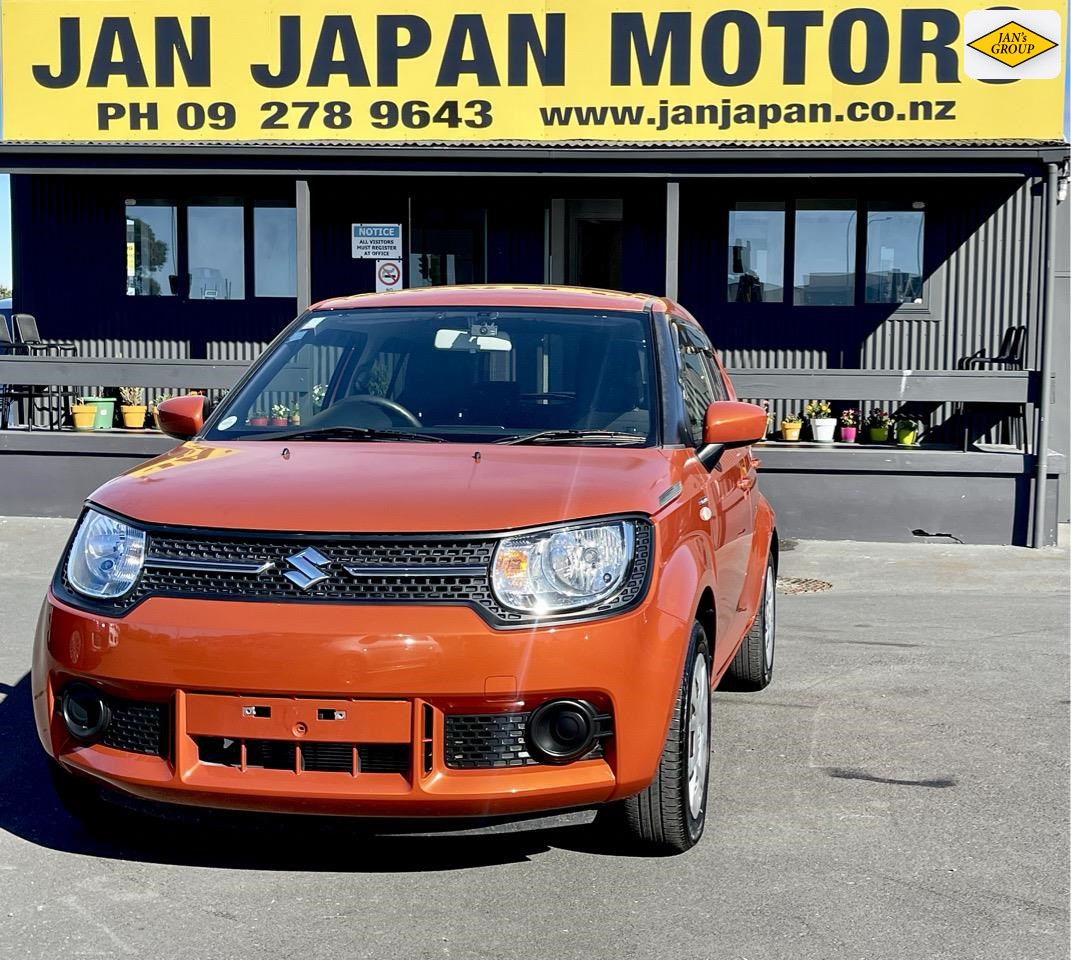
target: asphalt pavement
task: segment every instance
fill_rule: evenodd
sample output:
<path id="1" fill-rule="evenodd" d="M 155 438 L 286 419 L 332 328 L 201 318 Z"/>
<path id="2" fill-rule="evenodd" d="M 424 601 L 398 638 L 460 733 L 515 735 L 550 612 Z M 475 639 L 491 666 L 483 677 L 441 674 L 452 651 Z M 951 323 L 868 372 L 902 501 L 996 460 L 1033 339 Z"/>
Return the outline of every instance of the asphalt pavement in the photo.
<path id="1" fill-rule="evenodd" d="M 27 676 L 35 618 L 70 521 L 0 518 L 0 957 L 21 960 L 88 957 L 271 960 L 614 958 L 765 960 L 938 960 L 1065 960 L 1068 956 L 1069 567 L 1066 551 L 926 544 L 786 543 L 781 575 L 830 582 L 825 592 L 779 596 L 778 650 L 773 684 L 759 695 L 719 693 L 714 697 L 713 785 L 706 837 L 684 856 L 658 859 L 622 855 L 596 838 L 585 813 L 457 835 L 372 836 L 350 822 L 266 819 L 197 825 L 130 818 L 127 833 L 111 841 L 90 835 L 57 806 L 32 726 Z"/>

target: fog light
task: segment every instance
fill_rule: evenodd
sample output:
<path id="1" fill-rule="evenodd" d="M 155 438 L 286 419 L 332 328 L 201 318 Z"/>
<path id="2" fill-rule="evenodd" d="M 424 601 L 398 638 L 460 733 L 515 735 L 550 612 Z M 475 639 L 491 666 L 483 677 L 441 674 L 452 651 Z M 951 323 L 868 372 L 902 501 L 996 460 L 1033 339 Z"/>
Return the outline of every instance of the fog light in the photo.
<path id="1" fill-rule="evenodd" d="M 83 742 L 91 742 L 99 738 L 107 728 L 111 718 L 111 710 L 105 697 L 87 684 L 73 683 L 64 689 L 60 703 L 61 713 L 66 727 L 71 736 Z"/>
<path id="2" fill-rule="evenodd" d="M 525 738 L 529 754 L 541 762 L 552 764 L 566 764 L 578 759 L 590 751 L 600 730 L 596 710 L 592 704 L 581 700 L 555 700 L 543 704 L 531 713 L 526 729 Z"/>

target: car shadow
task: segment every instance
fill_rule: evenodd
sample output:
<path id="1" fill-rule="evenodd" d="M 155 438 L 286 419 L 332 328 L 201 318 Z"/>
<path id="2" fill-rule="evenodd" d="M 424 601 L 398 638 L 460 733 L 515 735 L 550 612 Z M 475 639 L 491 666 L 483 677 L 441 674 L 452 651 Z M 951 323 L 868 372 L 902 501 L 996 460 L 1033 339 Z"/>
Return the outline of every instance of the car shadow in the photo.
<path id="1" fill-rule="evenodd" d="M 477 824 L 453 821 L 430 830 L 427 821 L 363 821 L 354 819 L 205 811 L 163 806 L 153 816 L 125 803 L 108 805 L 108 817 L 87 823 L 65 811 L 51 783 L 46 758 L 37 740 L 32 712 L 29 673 L 13 686 L 0 686 L 0 829 L 42 847 L 75 854 L 152 863 L 259 870 L 288 870 L 367 873 L 442 871 L 524 862 L 556 848 L 574 852 L 610 856 L 632 856 L 591 824 L 593 813 L 580 811 L 538 819 Z"/>

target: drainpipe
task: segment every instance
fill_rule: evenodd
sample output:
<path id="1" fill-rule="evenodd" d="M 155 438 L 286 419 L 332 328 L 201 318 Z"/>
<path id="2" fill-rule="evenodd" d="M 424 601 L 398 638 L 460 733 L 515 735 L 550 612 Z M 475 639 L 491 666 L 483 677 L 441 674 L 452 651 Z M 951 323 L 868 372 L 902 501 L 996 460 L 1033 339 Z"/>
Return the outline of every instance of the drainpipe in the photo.
<path id="1" fill-rule="evenodd" d="M 1049 418 L 1051 402 L 1051 355 L 1052 351 L 1055 272 L 1055 246 L 1058 167 L 1056 163 L 1048 163 L 1045 196 L 1046 206 L 1045 269 L 1044 273 L 1045 283 L 1042 310 L 1040 396 L 1038 407 L 1038 426 L 1036 440 L 1036 466 L 1032 546 L 1037 549 L 1045 544 L 1046 488 L 1048 465 Z"/>
<path id="2" fill-rule="evenodd" d="M 670 181 L 666 185 L 666 253 L 665 276 L 665 296 L 676 301 L 678 295 L 680 207 L 680 182 Z"/>

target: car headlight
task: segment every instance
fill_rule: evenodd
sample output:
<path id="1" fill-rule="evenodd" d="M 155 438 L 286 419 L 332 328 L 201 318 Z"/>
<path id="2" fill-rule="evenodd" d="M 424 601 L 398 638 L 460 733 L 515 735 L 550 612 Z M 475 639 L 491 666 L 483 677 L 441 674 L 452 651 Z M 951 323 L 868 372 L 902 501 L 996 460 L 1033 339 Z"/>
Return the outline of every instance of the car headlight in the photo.
<path id="1" fill-rule="evenodd" d="M 581 524 L 505 538 L 497 545 L 492 568 L 492 589 L 498 601 L 509 608 L 539 615 L 591 606 L 611 596 L 621 587 L 628 573 L 634 553 L 635 530 L 632 521 L 622 520 L 593 524 Z"/>
<path id="2" fill-rule="evenodd" d="M 67 579 L 73 588 L 83 595 L 94 598 L 110 599 L 123 596 L 132 589 L 138 578 L 144 562 L 146 537 L 143 531 L 112 517 L 89 509 L 83 517 L 72 544 L 66 566 Z"/>

